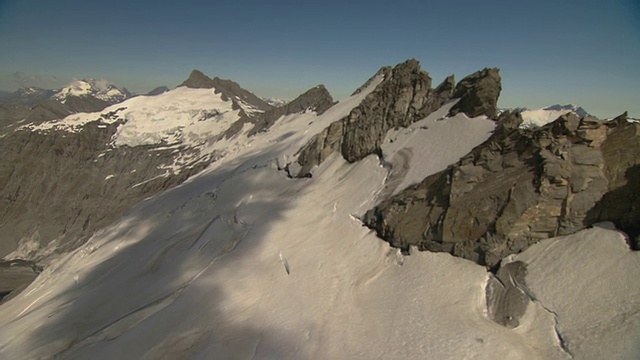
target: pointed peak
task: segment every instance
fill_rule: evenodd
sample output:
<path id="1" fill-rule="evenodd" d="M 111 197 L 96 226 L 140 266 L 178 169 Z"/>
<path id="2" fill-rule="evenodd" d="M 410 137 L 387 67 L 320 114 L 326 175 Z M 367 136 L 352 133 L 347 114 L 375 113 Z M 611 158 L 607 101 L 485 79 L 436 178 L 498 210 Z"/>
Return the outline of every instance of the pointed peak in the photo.
<path id="1" fill-rule="evenodd" d="M 460 98 L 459 102 L 451 108 L 449 115 L 452 116 L 460 112 L 466 113 L 470 118 L 484 115 L 492 119 L 497 118 L 497 103 L 501 90 L 501 79 L 498 68 L 486 68 L 467 76 L 458 83 L 452 96 L 454 98 Z"/>
<path id="2" fill-rule="evenodd" d="M 178 86 L 183 86 L 196 89 L 201 88 L 207 89 L 216 87 L 214 81 L 206 75 L 200 71 L 194 68 L 190 74 L 188 79 Z"/>

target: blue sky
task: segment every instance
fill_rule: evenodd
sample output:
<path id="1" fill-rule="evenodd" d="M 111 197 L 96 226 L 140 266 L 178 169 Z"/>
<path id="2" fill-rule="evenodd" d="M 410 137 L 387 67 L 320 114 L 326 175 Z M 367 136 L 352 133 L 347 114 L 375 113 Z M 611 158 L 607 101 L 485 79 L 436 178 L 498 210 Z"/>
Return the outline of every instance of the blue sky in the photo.
<path id="1" fill-rule="evenodd" d="M 236 0 L 163 2 L 159 1 L 66 1 L 0 0 L 0 90 L 14 90 L 20 85 L 60 86 L 74 78 L 104 78 L 141 94 L 159 85 L 176 86 L 196 67 L 209 75 L 232 79 L 260 96 L 292 98 L 316 84 L 324 83 L 337 100 L 346 97 L 384 65 L 394 65 L 409 58 L 417 58 L 434 79 L 434 86 L 452 73 L 459 79 L 484 67 L 500 67 L 503 83 L 500 105 L 505 107 L 522 106 L 537 108 L 557 103 L 577 103 L 598 116 L 614 116 L 625 110 L 640 118 L 640 0 L 486 1 L 469 0 L 429 1 L 396 0 L 392 1 L 277 1 Z"/>

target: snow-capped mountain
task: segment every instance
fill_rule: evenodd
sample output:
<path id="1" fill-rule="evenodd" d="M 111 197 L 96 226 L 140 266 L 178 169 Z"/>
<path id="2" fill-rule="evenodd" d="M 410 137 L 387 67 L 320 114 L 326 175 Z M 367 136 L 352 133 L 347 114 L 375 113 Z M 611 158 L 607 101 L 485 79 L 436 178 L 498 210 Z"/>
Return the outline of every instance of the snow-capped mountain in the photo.
<path id="1" fill-rule="evenodd" d="M 524 109 L 521 113 L 524 120 L 523 125 L 525 127 L 539 127 L 555 120 L 562 115 L 569 113 L 573 113 L 580 117 L 591 116 L 588 112 L 581 107 L 573 104 L 567 105 L 554 105 L 540 109 L 534 110 L 530 110 Z"/>
<path id="2" fill-rule="evenodd" d="M 123 101 L 123 100 L 131 95 L 119 89 L 114 85 L 108 81 L 103 79 L 85 79 L 81 80 L 75 80 L 57 92 L 53 97 L 63 103 L 69 96 L 80 97 L 91 96 L 111 104 Z"/>
<path id="3" fill-rule="evenodd" d="M 524 359 L 635 358 L 640 330 L 640 253 L 628 248 L 637 245 L 640 193 L 635 173 L 640 162 L 640 126 L 622 116 L 609 122 L 566 114 L 550 124 L 523 130 L 520 112 L 495 113 L 502 81 L 497 69 L 484 69 L 455 82 L 452 75 L 436 87 L 414 59 L 392 67 L 384 67 L 350 97 L 335 104 L 323 85 L 316 86 L 281 108 L 272 108 L 235 83 L 194 72 L 181 87 L 153 96 L 134 97 L 96 112 L 71 115 L 57 121 L 27 124 L 3 136 L 0 196 L 6 209 L 0 227 L 0 253 L 12 263 L 10 276 L 27 271 L 33 262 L 44 267 L 34 282 L 0 306 L 0 358 L 182 358 L 351 358 Z M 33 198 L 47 206 L 34 206 Z"/>
<path id="4" fill-rule="evenodd" d="M 577 105 L 573 104 L 563 105 L 557 104 L 544 108 L 544 110 L 555 111 L 569 111 L 574 113 L 580 117 L 591 116 L 586 110 L 581 107 Z"/>

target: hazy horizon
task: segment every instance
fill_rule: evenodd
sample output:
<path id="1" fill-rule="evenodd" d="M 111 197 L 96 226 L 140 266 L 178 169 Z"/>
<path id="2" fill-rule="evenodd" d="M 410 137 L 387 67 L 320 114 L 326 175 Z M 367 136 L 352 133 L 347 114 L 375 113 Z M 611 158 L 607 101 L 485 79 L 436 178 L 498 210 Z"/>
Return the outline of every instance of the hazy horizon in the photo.
<path id="1" fill-rule="evenodd" d="M 90 78 L 105 79 L 136 93 L 145 93 L 158 86 L 174 87 L 186 79 L 192 69 L 199 69 L 209 76 L 230 79 L 260 96 L 291 99 L 317 84 L 323 83 L 337 100 L 344 99 L 380 68 L 416 58 L 431 76 L 435 86 L 450 74 L 456 74 L 456 80 L 485 67 L 501 68 L 503 88 L 499 106 L 541 108 L 549 105 L 575 103 L 598 117 L 611 117 L 628 110 L 631 116 L 640 116 L 640 99 L 637 88 L 640 72 L 637 62 L 640 55 L 640 4 L 632 0 L 621 0 L 598 4 L 572 0 L 559 3 L 546 0 L 528 4 L 500 1 L 484 4 L 468 0 L 452 2 L 397 1 L 393 3 L 356 1 L 347 3 L 328 1 L 320 3 L 284 1 L 274 4 L 248 0 L 216 3 L 185 0 L 178 6 L 145 1 L 130 2 L 88 3 L 75 0 L 43 3 L 28 1 L 4 1 L 0 6 L 0 90 L 12 91 L 22 86 L 58 88 L 75 79 Z"/>

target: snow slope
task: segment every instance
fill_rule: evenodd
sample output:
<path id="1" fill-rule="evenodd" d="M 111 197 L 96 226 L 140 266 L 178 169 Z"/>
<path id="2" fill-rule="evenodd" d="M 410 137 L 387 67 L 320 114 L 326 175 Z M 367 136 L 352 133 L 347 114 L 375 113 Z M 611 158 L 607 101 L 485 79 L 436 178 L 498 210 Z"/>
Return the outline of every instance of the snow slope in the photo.
<path id="1" fill-rule="evenodd" d="M 181 185 L 137 205 L 119 221 L 95 234 L 84 246 L 52 263 L 23 293 L 0 307 L 0 358 L 14 359 L 51 358 L 69 359 L 246 358 L 337 359 L 410 358 L 451 359 L 569 359 L 556 336 L 556 327 L 565 332 L 572 349 L 581 349 L 610 329 L 606 322 L 579 337 L 580 315 L 592 319 L 608 318 L 610 312 L 597 313 L 601 300 L 589 297 L 607 293 L 587 291 L 582 282 L 571 281 L 586 273 L 588 279 L 628 285 L 620 301 L 630 301 L 625 309 L 635 308 L 640 289 L 625 280 L 639 278 L 637 255 L 623 246 L 616 231 L 590 230 L 575 235 L 563 256 L 545 256 L 540 246 L 564 246 L 562 240 L 548 240 L 520 255 L 531 267 L 527 281 L 543 305 L 556 307 L 558 318 L 538 307 L 531 307 L 520 327 L 510 330 L 486 318 L 485 287 L 489 275 L 483 267 L 443 253 L 414 252 L 407 258 L 380 240 L 356 219 L 374 205 L 390 180 L 388 172 L 374 155 L 349 165 L 336 153 L 321 164 L 309 179 L 289 179 L 280 168 L 294 160 L 298 149 L 332 122 L 346 115 L 379 83 L 380 78 L 363 91 L 318 116 L 312 112 L 283 116 L 266 132 L 247 139 L 245 134 L 206 145 L 207 151 L 225 149 L 224 155 L 206 170 Z M 623 340 L 599 343 L 599 351 L 631 357 L 640 314 L 626 311 L 624 319 L 615 320 Z M 424 120 L 435 138 L 456 139 L 461 121 L 482 121 L 450 118 L 440 123 Z M 404 148 L 419 147 L 408 131 L 395 134 L 400 146 L 384 150 L 392 157 Z M 469 142 L 483 140 L 491 129 L 487 124 L 470 127 L 477 135 L 465 135 Z M 454 140 L 436 147 L 443 153 L 458 154 Z M 576 308 L 562 299 L 567 294 L 590 305 Z M 628 261 L 606 269 L 597 263 L 609 258 Z M 421 176 L 441 167 L 445 161 L 441 164 L 421 167 Z M 417 175 L 407 172 L 401 181 L 412 182 Z M 619 296 L 621 286 L 610 286 L 611 296 Z M 566 292 L 555 291 L 562 285 Z"/>
<path id="2" fill-rule="evenodd" d="M 495 127 L 495 122 L 484 116 L 469 119 L 463 112 L 451 117 L 446 117 L 450 109 L 457 101 L 453 101 L 446 104 L 423 120 L 414 123 L 408 127 L 389 131 L 382 147 L 383 155 L 391 169 L 386 186 L 386 191 L 392 194 L 396 194 L 410 185 L 421 182 L 425 177 L 445 169 L 448 165 L 452 164 L 471 151 L 474 147 L 483 142 L 489 137 Z"/>
<path id="3" fill-rule="evenodd" d="M 613 224 L 603 224 L 597 227 L 569 236 L 548 240 L 535 245 L 514 259 L 527 263 L 527 286 L 537 301 L 545 306 L 547 310 L 556 316 L 558 323 L 558 329 L 570 353 L 577 359 L 640 359 L 640 284 L 637 280 L 640 273 L 640 253 L 630 251 L 623 235 L 613 229 Z M 553 273 L 557 274 L 551 282 L 549 276 Z"/>

